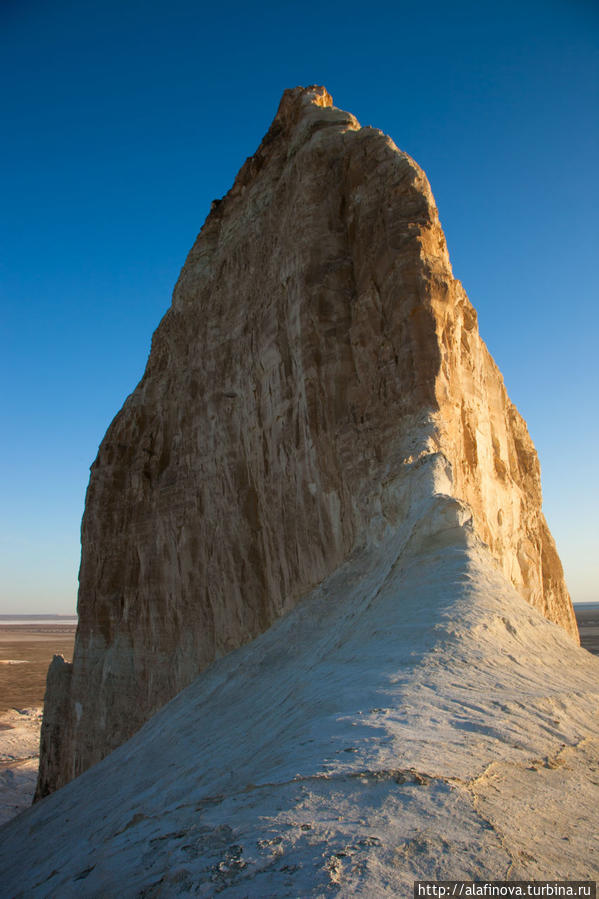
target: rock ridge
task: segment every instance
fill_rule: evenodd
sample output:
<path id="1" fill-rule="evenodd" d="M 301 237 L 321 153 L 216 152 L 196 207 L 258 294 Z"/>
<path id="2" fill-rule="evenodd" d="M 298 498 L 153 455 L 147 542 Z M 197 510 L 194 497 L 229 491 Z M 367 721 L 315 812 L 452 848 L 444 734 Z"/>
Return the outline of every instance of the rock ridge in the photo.
<path id="1" fill-rule="evenodd" d="M 112 751 L 214 660 L 258 636 L 362 547 L 377 544 L 391 531 L 405 536 L 421 481 L 433 503 L 438 492 L 450 497 L 516 590 L 534 607 L 577 639 L 576 625 L 555 546 L 542 514 L 539 464 L 524 422 L 510 402 L 500 374 L 479 335 L 475 311 L 452 271 L 433 196 L 422 169 L 384 134 L 336 108 L 324 87 L 286 90 L 274 121 L 256 153 L 244 163 L 230 191 L 212 208 L 175 285 L 172 304 L 155 332 L 145 374 L 110 426 L 92 466 L 83 521 L 78 627 L 72 670 L 49 678 L 42 738 L 38 798 L 64 784 Z"/>
<path id="2" fill-rule="evenodd" d="M 259 638 L 213 663 L 115 752 L 0 830 L 0 866 L 6 891 L 16 897 L 76 896 L 86 894 L 267 896 L 408 896 L 415 879 L 595 880 L 599 871 L 597 853 L 590 852 L 599 824 L 598 749 L 598 661 L 518 596 L 475 533 L 466 505 L 441 491 L 448 475 L 445 461 L 433 454 L 416 466 L 409 492 L 408 522 L 359 550 Z"/>

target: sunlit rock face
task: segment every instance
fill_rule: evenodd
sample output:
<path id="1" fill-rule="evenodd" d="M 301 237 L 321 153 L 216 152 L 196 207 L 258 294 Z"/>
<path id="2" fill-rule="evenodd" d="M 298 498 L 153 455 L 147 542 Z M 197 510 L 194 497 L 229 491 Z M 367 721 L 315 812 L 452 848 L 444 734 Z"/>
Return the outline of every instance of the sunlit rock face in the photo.
<path id="1" fill-rule="evenodd" d="M 542 514 L 539 463 L 524 422 L 508 399 L 500 374 L 478 333 L 475 311 L 452 272 L 434 200 L 424 173 L 390 138 L 335 107 L 324 87 L 286 90 L 271 127 L 254 156 L 243 165 L 229 193 L 214 205 L 183 267 L 171 305 L 155 333 L 145 374 L 110 426 L 92 468 L 83 522 L 78 627 L 72 672 L 49 680 L 42 738 L 38 798 L 64 784 L 115 749 L 213 660 L 253 639 L 356 552 L 402 530 L 410 515 L 411 485 L 421 467 L 433 461 L 438 475 L 430 481 L 431 497 L 439 491 L 458 500 L 507 579 L 530 604 L 578 640 L 576 625 L 555 546 Z"/>

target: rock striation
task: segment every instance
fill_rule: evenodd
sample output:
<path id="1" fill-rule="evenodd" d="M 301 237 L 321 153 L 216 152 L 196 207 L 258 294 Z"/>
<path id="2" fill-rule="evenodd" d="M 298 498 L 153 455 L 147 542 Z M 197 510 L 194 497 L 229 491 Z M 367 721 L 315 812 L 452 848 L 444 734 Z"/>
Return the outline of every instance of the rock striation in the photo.
<path id="1" fill-rule="evenodd" d="M 410 552 L 413 486 L 424 470 L 437 472 L 427 481 L 431 503 L 439 491 L 452 499 L 449 529 L 456 515 L 470 524 L 507 580 L 530 605 L 577 640 L 576 624 L 555 546 L 542 513 L 539 463 L 525 424 L 508 397 L 501 376 L 478 333 L 476 313 L 452 271 L 434 200 L 424 172 L 388 137 L 335 107 L 324 87 L 286 90 L 273 123 L 255 154 L 245 162 L 227 196 L 215 202 L 175 285 L 172 303 L 154 335 L 145 374 L 108 429 L 92 468 L 83 521 L 78 630 L 72 666 L 56 662 L 50 672 L 42 733 L 38 799 L 68 782 L 127 740 L 155 712 L 216 659 L 252 640 L 355 554 L 397 533 L 397 553 Z"/>

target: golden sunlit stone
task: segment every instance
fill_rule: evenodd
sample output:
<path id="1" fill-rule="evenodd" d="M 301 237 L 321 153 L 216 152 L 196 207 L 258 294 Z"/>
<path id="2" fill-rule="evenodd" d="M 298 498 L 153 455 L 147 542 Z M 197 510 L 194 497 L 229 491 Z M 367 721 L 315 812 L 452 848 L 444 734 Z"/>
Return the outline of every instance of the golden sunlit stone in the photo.
<path id="1" fill-rule="evenodd" d="M 253 639 L 358 550 L 405 526 L 410 514 L 411 486 L 422 466 L 431 465 L 431 490 L 454 498 L 455 519 L 487 544 L 501 571 L 527 601 L 577 640 L 576 624 L 555 547 L 542 513 L 539 463 L 524 422 L 507 397 L 502 378 L 478 333 L 475 311 L 453 274 L 432 193 L 422 169 L 384 134 L 334 107 L 324 87 L 286 90 L 275 119 L 256 153 L 244 163 L 229 193 L 214 204 L 176 283 L 172 305 L 156 330 L 145 375 L 110 426 L 93 465 L 83 521 L 78 630 L 73 667 L 57 662 L 49 674 L 37 797 L 60 787 L 118 746 L 213 660 Z"/>

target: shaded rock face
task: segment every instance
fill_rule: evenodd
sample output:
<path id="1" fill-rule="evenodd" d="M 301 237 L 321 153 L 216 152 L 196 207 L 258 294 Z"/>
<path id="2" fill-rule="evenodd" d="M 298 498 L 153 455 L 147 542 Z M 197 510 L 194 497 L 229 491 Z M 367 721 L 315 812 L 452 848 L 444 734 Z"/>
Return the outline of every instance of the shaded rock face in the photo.
<path id="1" fill-rule="evenodd" d="M 466 506 L 442 491 L 450 483 L 439 453 L 412 471 L 408 519 L 380 540 L 359 550 L 255 640 L 215 662 L 107 758 L 0 829 L 1 895 L 21 898 L 127 896 L 281 897 L 371 897 L 393 899 L 412 895 L 414 880 L 597 880 L 599 853 L 593 851 L 599 827 L 599 661 L 517 595 L 473 530 Z"/>
<path id="2" fill-rule="evenodd" d="M 183 267 L 170 307 L 154 335 L 146 373 L 107 431 L 92 469 L 83 522 L 78 631 L 67 693 L 48 682 L 38 797 L 64 784 L 110 752 L 217 657 L 251 640 L 361 547 L 376 542 L 408 518 L 411 480 L 429 459 L 439 459 L 449 493 L 468 506 L 474 528 L 513 585 L 527 601 L 577 639 L 576 625 L 555 547 L 542 514 L 538 459 L 523 420 L 509 401 L 501 377 L 478 334 L 474 310 L 452 272 L 433 197 L 423 171 L 385 135 L 335 107 L 324 87 L 286 90 L 273 123 L 255 155 L 246 161 L 228 194 L 214 206 Z"/>

